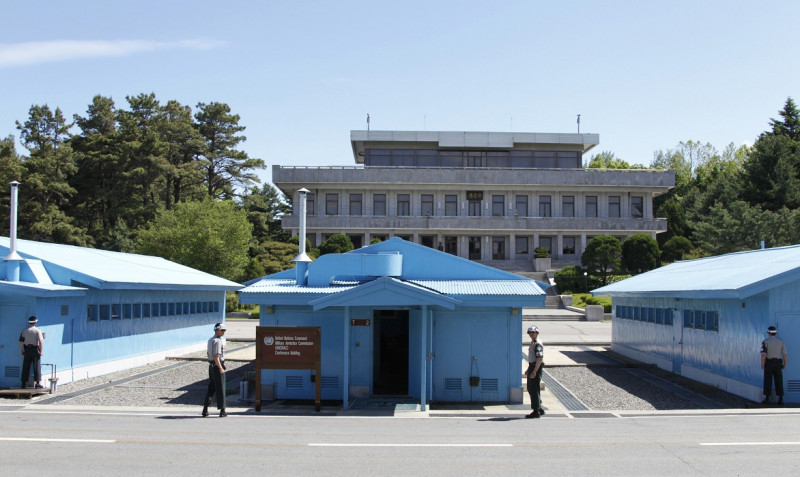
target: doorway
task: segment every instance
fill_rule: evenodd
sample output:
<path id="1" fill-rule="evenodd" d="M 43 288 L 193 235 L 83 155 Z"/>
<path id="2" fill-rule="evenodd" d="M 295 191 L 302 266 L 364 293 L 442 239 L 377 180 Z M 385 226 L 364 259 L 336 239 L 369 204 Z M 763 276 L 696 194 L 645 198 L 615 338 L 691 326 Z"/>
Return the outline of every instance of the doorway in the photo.
<path id="1" fill-rule="evenodd" d="M 375 310 L 373 313 L 374 323 L 373 376 L 373 395 L 397 395 L 408 396 L 409 336 L 409 310 Z"/>

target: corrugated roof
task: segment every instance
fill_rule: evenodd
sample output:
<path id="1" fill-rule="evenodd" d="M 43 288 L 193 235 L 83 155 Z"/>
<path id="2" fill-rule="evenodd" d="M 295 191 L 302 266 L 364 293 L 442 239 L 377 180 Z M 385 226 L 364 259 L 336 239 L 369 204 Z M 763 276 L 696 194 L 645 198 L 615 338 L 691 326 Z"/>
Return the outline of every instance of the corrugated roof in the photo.
<path id="1" fill-rule="evenodd" d="M 207 287 L 232 290 L 241 288 L 240 284 L 158 257 L 109 251 L 67 245 L 21 240 L 17 240 L 17 251 L 21 257 L 41 260 L 106 284 L 136 284 L 149 285 Z M 10 240 L 6 237 L 0 237 L 0 247 L 10 248 Z"/>
<path id="2" fill-rule="evenodd" d="M 439 280 L 435 281 L 421 280 L 406 280 L 406 282 L 446 295 L 483 295 L 487 296 L 510 295 L 544 295 L 543 291 L 531 280 Z M 296 286 L 295 280 L 287 280 L 262 279 L 239 292 L 243 294 L 255 293 L 296 294 L 330 294 L 348 290 L 356 287 L 358 285 L 319 287 Z"/>
<path id="3" fill-rule="evenodd" d="M 660 295 L 695 294 L 702 293 L 708 296 L 731 297 L 744 297 L 759 293 L 769 287 L 800 278 L 800 245 L 741 252 L 674 263 L 660 268 L 592 291 L 596 295 L 606 295 L 610 296 L 636 294 Z"/>

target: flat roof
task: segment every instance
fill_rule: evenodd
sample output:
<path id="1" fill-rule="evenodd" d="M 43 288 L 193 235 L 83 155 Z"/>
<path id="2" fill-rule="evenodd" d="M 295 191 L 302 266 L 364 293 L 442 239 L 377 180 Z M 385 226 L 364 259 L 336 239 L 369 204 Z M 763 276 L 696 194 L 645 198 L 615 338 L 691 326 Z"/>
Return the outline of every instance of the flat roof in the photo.
<path id="1" fill-rule="evenodd" d="M 580 146 L 581 152 L 585 153 L 599 144 L 599 134 L 561 133 L 511 132 L 439 131 L 398 131 L 376 130 L 350 130 L 351 141 L 354 157 L 357 163 L 363 162 L 365 144 L 372 142 L 389 143 L 432 143 L 439 149 L 462 149 L 466 148 L 511 150 L 523 144 Z"/>

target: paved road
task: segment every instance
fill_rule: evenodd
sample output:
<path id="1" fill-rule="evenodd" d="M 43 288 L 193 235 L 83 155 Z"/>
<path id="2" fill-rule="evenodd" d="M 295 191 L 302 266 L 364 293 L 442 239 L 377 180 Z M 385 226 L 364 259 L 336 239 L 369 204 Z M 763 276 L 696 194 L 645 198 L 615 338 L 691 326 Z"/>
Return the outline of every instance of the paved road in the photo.
<path id="1" fill-rule="evenodd" d="M 24 409 L 0 411 L 0 445 L 3 451 L 2 475 L 125 476 L 157 475 L 192 476 L 222 473 L 229 475 L 505 475 L 534 473 L 534 468 L 549 475 L 796 475 L 800 465 L 800 415 L 792 411 L 771 414 L 651 416 L 619 418 L 546 419 L 438 418 L 423 419 L 322 417 L 230 416 L 224 419 L 169 413 L 131 413 L 29 411 Z"/>

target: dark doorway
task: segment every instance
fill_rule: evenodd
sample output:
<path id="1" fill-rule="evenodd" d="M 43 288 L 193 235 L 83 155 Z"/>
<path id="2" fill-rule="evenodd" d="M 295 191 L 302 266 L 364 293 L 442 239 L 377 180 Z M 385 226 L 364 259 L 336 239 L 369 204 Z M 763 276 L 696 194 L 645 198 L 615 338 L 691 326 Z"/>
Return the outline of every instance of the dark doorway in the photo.
<path id="1" fill-rule="evenodd" d="M 408 379 L 409 321 L 409 314 L 407 310 L 374 310 L 374 345 L 373 368 L 373 395 L 408 395 Z"/>

